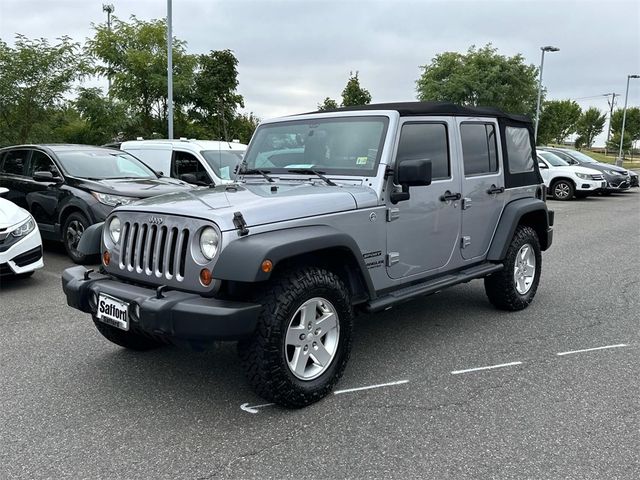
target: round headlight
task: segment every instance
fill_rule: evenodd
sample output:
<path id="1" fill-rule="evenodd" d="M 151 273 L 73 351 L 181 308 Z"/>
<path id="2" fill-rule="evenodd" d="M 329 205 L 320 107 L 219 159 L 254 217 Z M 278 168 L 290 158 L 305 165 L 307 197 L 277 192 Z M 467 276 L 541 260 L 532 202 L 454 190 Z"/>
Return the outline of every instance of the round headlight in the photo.
<path id="1" fill-rule="evenodd" d="M 210 227 L 205 227 L 202 231 L 200 235 L 200 248 L 203 255 L 208 261 L 214 258 L 218 250 L 220 237 L 214 228 Z"/>
<path id="2" fill-rule="evenodd" d="M 118 243 L 121 233 L 121 222 L 117 216 L 111 219 L 109 223 L 108 229 L 110 238 L 114 243 Z"/>

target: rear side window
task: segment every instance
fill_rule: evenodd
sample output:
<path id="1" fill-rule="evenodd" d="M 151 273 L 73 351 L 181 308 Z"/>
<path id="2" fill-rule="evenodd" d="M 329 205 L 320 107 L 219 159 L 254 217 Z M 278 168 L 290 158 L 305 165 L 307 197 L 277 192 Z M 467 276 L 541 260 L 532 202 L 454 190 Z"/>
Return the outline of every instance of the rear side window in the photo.
<path id="1" fill-rule="evenodd" d="M 13 150 L 6 153 L 2 165 L 2 173 L 16 175 L 25 175 L 26 163 L 28 157 L 29 151 L 27 150 Z"/>
<path id="2" fill-rule="evenodd" d="M 439 123 L 405 123 L 402 127 L 399 143 L 397 157 L 397 164 L 407 160 L 416 160 L 421 159 L 430 160 L 432 164 L 432 176 L 433 180 L 448 178 L 450 175 L 448 142 L 446 125 Z"/>
<path id="3" fill-rule="evenodd" d="M 505 139 L 510 173 L 516 173 L 533 172 L 534 166 L 529 130 L 525 128 L 507 126 L 505 130 Z"/>
<path id="4" fill-rule="evenodd" d="M 498 172 L 497 146 L 495 128 L 494 124 L 474 123 L 462 123 L 460 128 L 463 153 L 464 172 L 466 176 L 493 173 Z"/>

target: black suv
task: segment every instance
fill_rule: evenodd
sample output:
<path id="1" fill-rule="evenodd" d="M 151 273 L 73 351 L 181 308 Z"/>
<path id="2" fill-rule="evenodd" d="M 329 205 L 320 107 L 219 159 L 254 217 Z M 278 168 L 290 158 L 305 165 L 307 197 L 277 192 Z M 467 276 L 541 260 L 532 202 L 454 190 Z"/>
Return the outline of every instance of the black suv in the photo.
<path id="1" fill-rule="evenodd" d="M 128 153 L 112 149 L 83 145 L 50 144 L 46 145 L 22 145 L 0 149 L 0 187 L 6 187 L 10 191 L 3 196 L 29 211 L 36 220 L 43 238 L 63 242 L 70 258 L 77 263 L 85 263 L 91 259 L 77 250 L 79 239 L 86 228 L 94 223 L 102 222 L 116 205 L 125 205 L 139 199 L 176 191 L 194 189 L 190 185 L 179 180 L 160 176 L 142 162 Z"/>

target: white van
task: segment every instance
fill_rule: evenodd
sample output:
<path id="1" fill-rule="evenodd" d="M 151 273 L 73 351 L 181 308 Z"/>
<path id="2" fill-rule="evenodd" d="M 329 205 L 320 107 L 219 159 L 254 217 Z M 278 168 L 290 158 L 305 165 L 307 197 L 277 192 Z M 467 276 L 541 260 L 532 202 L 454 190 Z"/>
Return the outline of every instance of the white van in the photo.
<path id="1" fill-rule="evenodd" d="M 247 146 L 237 142 L 181 139 L 177 140 L 139 140 L 123 142 L 119 148 L 137 157 L 150 167 L 166 176 L 174 177 L 193 184 L 202 185 L 230 183 L 235 176 L 234 172 L 235 168 L 242 159 Z"/>

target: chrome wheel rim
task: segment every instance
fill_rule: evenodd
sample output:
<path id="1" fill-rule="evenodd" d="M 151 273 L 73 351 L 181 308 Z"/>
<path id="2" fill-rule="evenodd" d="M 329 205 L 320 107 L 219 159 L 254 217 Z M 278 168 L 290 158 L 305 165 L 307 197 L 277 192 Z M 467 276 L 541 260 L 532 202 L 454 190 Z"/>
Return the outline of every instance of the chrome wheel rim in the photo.
<path id="1" fill-rule="evenodd" d="M 77 247 L 81 238 L 85 228 L 81 222 L 77 220 L 72 220 L 69 225 L 66 232 L 67 243 L 70 249 L 77 252 Z"/>
<path id="2" fill-rule="evenodd" d="M 335 308 L 327 299 L 316 297 L 304 302 L 293 315 L 286 332 L 284 350 L 286 362 L 292 374 L 299 379 L 307 381 L 317 378 L 327 370 L 336 356 L 339 340 L 339 319 Z"/>
<path id="3" fill-rule="evenodd" d="M 522 246 L 519 250 L 516 257 L 514 269 L 514 280 L 516 289 L 519 294 L 524 295 L 530 290 L 534 280 L 536 271 L 536 261 L 534 249 L 531 245 L 527 243 Z"/>
<path id="4" fill-rule="evenodd" d="M 565 183 L 560 183 L 555 186 L 554 191 L 555 194 L 557 198 L 559 198 L 564 199 L 568 197 L 570 193 L 570 186 Z"/>

